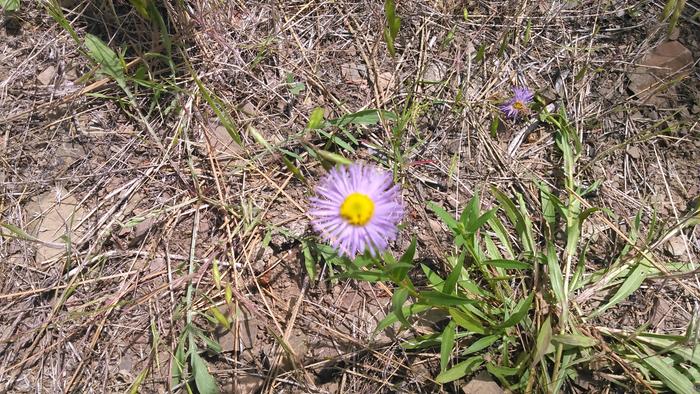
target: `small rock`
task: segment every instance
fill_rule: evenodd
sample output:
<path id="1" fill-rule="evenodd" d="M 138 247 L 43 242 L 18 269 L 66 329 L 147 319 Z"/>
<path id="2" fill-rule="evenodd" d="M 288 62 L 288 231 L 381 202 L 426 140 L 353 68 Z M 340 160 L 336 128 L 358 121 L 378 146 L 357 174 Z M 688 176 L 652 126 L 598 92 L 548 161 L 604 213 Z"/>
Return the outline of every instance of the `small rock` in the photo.
<path id="1" fill-rule="evenodd" d="M 642 155 L 641 149 L 636 146 L 631 146 L 627 148 L 627 153 L 631 158 L 635 159 L 639 159 Z"/>
<path id="2" fill-rule="evenodd" d="M 241 107 L 241 111 L 246 115 L 252 117 L 258 116 L 259 114 L 257 109 L 253 104 L 248 101 Z"/>
<path id="3" fill-rule="evenodd" d="M 502 388 L 496 383 L 486 371 L 482 371 L 476 376 L 468 383 L 462 387 L 462 392 L 465 394 L 503 394 L 504 392 Z"/>
<path id="4" fill-rule="evenodd" d="M 252 375 L 249 375 L 237 378 L 231 385 L 224 390 L 225 393 L 256 393 L 261 388 L 265 381 L 263 377 Z"/>
<path id="5" fill-rule="evenodd" d="M 660 81 L 675 75 L 680 72 L 686 72 L 692 67 L 693 61 L 692 53 L 685 47 L 677 41 L 668 41 L 655 48 L 649 53 L 644 58 L 640 64 L 633 72 L 628 74 L 630 81 L 629 89 L 642 100 L 648 99 L 652 94 L 655 86 L 660 85 Z"/>
<path id="6" fill-rule="evenodd" d="M 439 82 L 444 80 L 447 71 L 445 66 L 441 64 L 436 63 L 432 63 L 427 66 L 422 79 L 426 82 Z"/>
<path id="7" fill-rule="evenodd" d="M 364 65 L 360 65 L 352 63 L 345 63 L 341 65 L 341 74 L 346 82 L 359 85 L 367 83 L 364 75 L 366 75 L 366 68 Z"/>
<path id="8" fill-rule="evenodd" d="M 51 81 L 56 73 L 56 67 L 52 66 L 49 66 L 42 72 L 38 75 L 37 76 L 38 81 L 43 85 L 45 86 L 49 85 Z"/>
<path id="9" fill-rule="evenodd" d="M 392 73 L 388 72 L 385 72 L 378 75 L 378 77 L 377 84 L 381 92 L 386 91 L 386 90 L 389 86 L 391 82 L 392 77 Z"/>
<path id="10" fill-rule="evenodd" d="M 686 243 L 681 236 L 677 236 L 668 240 L 666 244 L 666 251 L 671 255 L 675 257 L 681 256 L 685 254 L 687 249 L 686 247 Z"/>
<path id="11" fill-rule="evenodd" d="M 31 220 L 29 227 L 29 232 L 45 243 L 37 244 L 36 261 L 41 262 L 57 257 L 65 252 L 65 245 L 68 238 L 73 241 L 79 238 L 80 232 L 77 227 L 85 214 L 84 210 L 79 205 L 78 200 L 64 188 L 60 187 L 56 189 L 38 196 L 26 206 L 27 217 Z M 63 235 L 69 236 L 66 240 Z"/>

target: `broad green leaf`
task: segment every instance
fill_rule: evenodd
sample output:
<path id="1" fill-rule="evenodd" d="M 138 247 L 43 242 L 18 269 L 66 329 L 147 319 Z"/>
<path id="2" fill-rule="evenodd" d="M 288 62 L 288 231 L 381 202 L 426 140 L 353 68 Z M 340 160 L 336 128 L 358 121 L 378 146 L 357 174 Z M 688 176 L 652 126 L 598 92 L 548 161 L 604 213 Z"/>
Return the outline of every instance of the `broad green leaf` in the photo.
<path id="1" fill-rule="evenodd" d="M 479 217 L 480 205 L 480 201 L 478 191 L 470 199 L 465 206 L 460 216 L 459 220 L 463 225 L 467 229 L 468 225 Z M 468 230 L 466 232 L 474 232 Z"/>
<path id="2" fill-rule="evenodd" d="M 485 329 L 480 321 L 470 313 L 456 308 L 449 308 L 449 314 L 453 319 L 455 323 L 464 328 L 470 332 L 481 334 L 485 334 Z"/>
<path id="3" fill-rule="evenodd" d="M 412 265 L 415 254 L 416 248 L 416 240 L 415 235 L 412 239 L 411 243 L 404 253 L 399 259 L 400 263 Z"/>
<path id="4" fill-rule="evenodd" d="M 20 0 L 0 0 L 0 8 L 7 12 L 12 12 L 18 10 L 20 5 Z"/>
<path id="5" fill-rule="evenodd" d="M 450 369 L 441 373 L 435 378 L 436 382 L 442 384 L 453 381 L 459 379 L 476 370 L 483 362 L 483 357 L 479 356 L 474 356 L 457 364 Z"/>
<path id="6" fill-rule="evenodd" d="M 552 195 L 550 189 L 546 184 L 542 183 L 537 183 L 540 189 L 543 217 L 545 221 L 551 230 L 555 229 L 556 223 L 556 206 L 558 201 L 556 197 Z"/>
<path id="7" fill-rule="evenodd" d="M 456 330 L 456 326 L 454 321 L 450 321 L 446 326 L 442 333 L 441 339 L 440 362 L 440 369 L 443 373 L 447 368 L 454 345 L 454 341 Z"/>
<path id="8" fill-rule="evenodd" d="M 404 327 L 409 327 L 410 325 L 403 314 L 403 307 L 408 297 L 408 288 L 403 288 L 396 289 L 392 297 L 392 311 Z"/>
<path id="9" fill-rule="evenodd" d="M 413 304 L 402 308 L 402 312 L 403 316 L 407 318 L 411 316 L 422 312 L 432 308 L 433 307 L 429 305 L 419 304 Z M 394 312 L 390 312 L 377 326 L 375 333 L 383 330 L 395 323 L 398 322 L 398 317 Z"/>
<path id="10" fill-rule="evenodd" d="M 418 294 L 418 298 L 419 302 L 430 305 L 437 306 L 441 305 L 444 306 L 455 306 L 469 304 L 473 303 L 476 301 L 469 299 L 453 295 L 450 295 L 436 291 L 423 291 Z"/>
<path id="11" fill-rule="evenodd" d="M 438 288 L 444 283 L 444 279 L 442 278 L 436 273 L 424 264 L 420 264 L 420 266 L 426 276 L 426 277 L 432 286 Z"/>
<path id="12" fill-rule="evenodd" d="M 408 341 L 401 343 L 401 347 L 404 349 L 414 350 L 417 349 L 432 348 L 438 346 L 440 343 L 440 333 L 434 333 L 432 334 L 422 335 L 408 340 Z"/>
<path id="13" fill-rule="evenodd" d="M 459 223 L 452 214 L 446 211 L 440 206 L 434 202 L 430 201 L 427 205 L 449 228 L 455 231 L 459 228 Z"/>
<path id="14" fill-rule="evenodd" d="M 551 325 L 550 316 L 547 317 L 542 324 L 536 340 L 535 350 L 533 354 L 533 359 L 531 364 L 531 368 L 538 364 L 542 359 L 542 358 L 547 351 L 550 346 L 552 337 L 552 330 Z"/>
<path id="15" fill-rule="evenodd" d="M 564 290 L 564 280 L 556 251 L 553 243 L 549 240 L 547 240 L 547 247 L 546 260 L 551 287 L 559 304 L 562 308 L 565 307 L 564 303 L 567 299 L 567 295 Z"/>
<path id="16" fill-rule="evenodd" d="M 513 376 L 521 373 L 519 368 L 507 367 L 500 366 L 490 363 L 486 365 L 487 371 L 493 375 L 503 378 L 509 376 Z"/>
<path id="17" fill-rule="evenodd" d="M 373 125 L 378 123 L 380 119 L 393 120 L 398 119 L 395 113 L 388 111 L 372 109 L 368 109 L 345 115 L 337 119 L 330 120 L 329 123 L 335 126 L 341 127 L 352 124 L 359 125 Z"/>
<path id="18" fill-rule="evenodd" d="M 513 249 L 508 233 L 505 227 L 498 217 L 499 216 L 494 216 L 489 221 L 489 225 L 491 229 L 496 235 L 501 245 L 505 248 L 508 253 L 508 257 L 513 258 L 516 254 Z"/>
<path id="19" fill-rule="evenodd" d="M 196 351 L 191 352 L 191 363 L 197 389 L 200 394 L 218 394 L 219 390 L 218 386 L 214 378 L 208 370 L 206 362 L 198 355 Z"/>
<path id="20" fill-rule="evenodd" d="M 416 241 L 414 237 L 408 248 L 396 263 L 390 252 L 384 253 L 384 260 L 386 261 L 385 272 L 387 272 L 391 278 L 396 283 L 402 283 L 407 277 L 408 272 L 414 267 L 413 262 L 416 246 Z"/>
<path id="21" fill-rule="evenodd" d="M 185 342 L 185 337 L 183 334 L 180 338 L 174 355 L 171 372 L 173 386 L 179 385 L 182 379 L 185 366 L 185 348 L 184 350 Z"/>
<path id="22" fill-rule="evenodd" d="M 328 132 L 323 129 L 316 129 L 316 132 L 321 135 L 333 145 L 336 145 L 346 151 L 351 152 L 356 152 L 352 145 L 347 142 L 341 138 L 337 134 L 333 134 Z"/>
<path id="23" fill-rule="evenodd" d="M 457 282 L 461 275 L 463 267 L 463 263 L 465 259 L 465 254 L 463 251 L 458 258 L 451 257 L 450 260 L 454 260 L 452 271 L 448 276 L 443 286 L 442 292 L 446 294 L 455 294 L 456 286 Z"/>
<path id="24" fill-rule="evenodd" d="M 532 303 L 534 295 L 534 291 L 526 298 L 519 301 L 511 315 L 501 324 L 496 328 L 500 330 L 507 328 L 515 325 L 519 323 L 525 316 L 528 312 Z"/>
<path id="25" fill-rule="evenodd" d="M 101 67 L 100 71 L 114 80 L 122 89 L 126 90 L 127 86 L 124 71 L 120 57 L 98 37 L 88 33 L 85 38 L 85 47 L 87 48 L 89 56 Z"/>
<path id="26" fill-rule="evenodd" d="M 478 230 L 494 216 L 498 209 L 499 208 L 493 208 L 485 213 L 474 220 L 470 221 L 468 225 L 466 226 L 465 231 L 468 233 L 472 233 Z"/>
<path id="27" fill-rule="evenodd" d="M 462 352 L 462 355 L 466 355 L 480 351 L 489 347 L 501 337 L 498 335 L 492 335 L 486 336 L 481 338 L 473 343 Z"/>
<path id="28" fill-rule="evenodd" d="M 310 245 L 306 240 L 301 242 L 303 257 L 304 255 L 304 264 L 308 275 L 311 281 L 315 281 L 316 275 L 316 262 L 311 251 Z"/>
<path id="29" fill-rule="evenodd" d="M 596 345 L 599 343 L 596 339 L 586 336 L 582 335 L 570 334 L 559 334 L 557 335 L 553 335 L 551 339 L 552 343 L 559 344 L 576 347 L 591 347 Z"/>
<path id="30" fill-rule="evenodd" d="M 639 288 L 649 274 L 649 267 L 642 263 L 638 263 L 632 270 L 615 294 L 611 297 L 609 301 L 590 315 L 590 317 L 597 316 L 609 308 L 617 304 L 625 299 Z"/>
<path id="31" fill-rule="evenodd" d="M 382 280 L 389 280 L 388 276 L 385 272 L 381 271 L 357 271 L 355 272 L 345 272 L 340 274 L 341 277 L 346 277 L 358 280 L 372 282 L 376 282 Z"/>
<path id="32" fill-rule="evenodd" d="M 483 261 L 483 264 L 499 268 L 510 269 L 530 269 L 531 265 L 526 263 L 514 260 L 502 259 L 498 259 L 496 260 L 487 260 Z"/>
<path id="33" fill-rule="evenodd" d="M 676 369 L 671 366 L 667 358 L 662 358 L 658 356 L 648 356 L 646 357 L 642 357 L 642 362 L 647 365 L 652 373 L 667 385 L 670 389 L 679 394 L 696 394 L 698 391 L 691 381 L 684 375 Z"/>

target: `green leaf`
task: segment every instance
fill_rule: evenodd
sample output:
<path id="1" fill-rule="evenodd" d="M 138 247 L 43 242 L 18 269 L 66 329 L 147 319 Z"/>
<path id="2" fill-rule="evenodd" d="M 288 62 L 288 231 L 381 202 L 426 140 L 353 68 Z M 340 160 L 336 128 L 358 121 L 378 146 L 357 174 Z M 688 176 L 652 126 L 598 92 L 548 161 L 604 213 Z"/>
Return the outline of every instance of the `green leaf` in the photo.
<path id="1" fill-rule="evenodd" d="M 420 302 L 426 304 L 436 306 L 440 305 L 445 306 L 455 306 L 469 304 L 476 302 L 473 300 L 457 296 L 451 295 L 436 291 L 423 291 L 418 294 L 418 298 Z"/>
<path id="2" fill-rule="evenodd" d="M 698 392 L 694 385 L 687 377 L 671 366 L 669 362 L 658 356 L 642 357 L 642 362 L 647 365 L 652 373 L 667 385 L 670 389 L 679 394 L 693 394 Z"/>
<path id="3" fill-rule="evenodd" d="M 304 83 L 300 82 L 293 82 L 288 85 L 288 89 L 290 93 L 294 96 L 295 96 L 299 95 L 302 91 L 306 89 L 306 87 Z"/>
<path id="4" fill-rule="evenodd" d="M 463 263 L 465 259 L 465 253 L 463 252 L 458 259 L 452 258 L 452 260 L 455 260 L 452 271 L 448 276 L 443 286 L 442 292 L 446 294 L 455 294 L 456 286 L 458 279 L 460 278 L 463 267 Z"/>
<path id="5" fill-rule="evenodd" d="M 380 271 L 356 271 L 354 272 L 345 272 L 340 274 L 341 277 L 345 277 L 363 281 L 372 282 L 376 282 L 382 280 L 389 280 L 387 273 Z"/>
<path id="6" fill-rule="evenodd" d="M 402 313 L 405 318 L 409 317 L 413 315 L 417 314 L 432 308 L 430 305 L 418 304 L 413 304 L 402 308 Z M 398 321 L 398 317 L 395 312 L 391 312 L 378 324 L 376 330 L 375 328 L 375 333 L 383 330 L 390 326 Z"/>
<path id="7" fill-rule="evenodd" d="M 400 288 L 394 291 L 392 298 L 392 312 L 394 313 L 398 320 L 405 328 L 410 326 L 403 313 L 403 307 L 408 297 L 408 288 Z"/>
<path id="8" fill-rule="evenodd" d="M 209 308 L 209 312 L 213 315 L 218 323 L 222 326 L 227 329 L 231 328 L 229 320 L 226 317 L 219 309 L 217 306 L 211 306 L 213 307 Z"/>
<path id="9" fill-rule="evenodd" d="M 317 106 L 312 112 L 309 119 L 307 126 L 308 129 L 316 129 L 324 127 L 324 109 Z"/>
<path id="10" fill-rule="evenodd" d="M 474 316 L 470 313 L 456 308 L 449 308 L 448 310 L 450 315 L 453 319 L 455 323 L 469 331 L 479 334 L 485 334 L 485 329 L 480 321 Z"/>
<path id="11" fill-rule="evenodd" d="M 147 376 L 149 371 L 149 367 L 145 367 L 139 374 L 129 387 L 128 392 L 130 394 L 137 394 L 139 393 L 139 389 L 141 385 Z"/>
<path id="12" fill-rule="evenodd" d="M 554 244 L 549 240 L 547 240 L 547 247 L 546 260 L 550 282 L 550 285 L 560 306 L 564 308 L 564 303 L 567 298 L 567 295 L 564 290 L 564 280 L 560 265 L 559 266 L 558 256 L 554 247 Z"/>
<path id="13" fill-rule="evenodd" d="M 115 80 L 120 87 L 125 90 L 127 89 L 126 80 L 120 57 L 98 37 L 91 34 L 87 34 L 84 43 L 88 51 L 88 55 L 101 67 L 101 72 Z"/>
<path id="14" fill-rule="evenodd" d="M 493 375 L 502 378 L 508 376 L 514 376 L 521 373 L 519 368 L 507 367 L 500 366 L 490 363 L 486 365 L 487 371 Z"/>
<path id="15" fill-rule="evenodd" d="M 397 118 L 396 114 L 389 111 L 372 109 L 368 109 L 345 115 L 337 119 L 331 120 L 330 123 L 335 126 L 341 127 L 352 124 L 359 125 L 373 125 L 378 123 L 380 119 L 391 120 L 396 120 Z"/>
<path id="16" fill-rule="evenodd" d="M 0 0 L 0 8 L 7 12 L 12 12 L 18 10 L 20 5 L 20 1 L 18 0 Z"/>
<path id="17" fill-rule="evenodd" d="M 527 314 L 529 310 L 533 300 L 534 296 L 534 291 L 525 299 L 519 301 L 509 318 L 497 327 L 498 330 L 504 329 L 515 325 L 519 323 Z"/>
<path id="18" fill-rule="evenodd" d="M 149 0 L 129 0 L 132 5 L 141 16 L 148 20 L 150 20 L 149 14 L 148 11 L 148 4 Z"/>
<path id="19" fill-rule="evenodd" d="M 440 206 L 436 203 L 431 201 L 427 203 L 428 208 L 432 210 L 447 226 L 455 232 L 459 227 L 459 223 L 452 214 L 446 211 Z"/>
<path id="20" fill-rule="evenodd" d="M 411 243 L 404 253 L 399 259 L 399 263 L 413 265 L 413 260 L 415 255 L 416 247 L 416 238 L 415 235 L 412 239 Z"/>
<path id="21" fill-rule="evenodd" d="M 615 294 L 610 299 L 607 303 L 590 314 L 590 318 L 596 316 L 625 299 L 639 288 L 649 274 L 649 267 L 641 263 L 638 263 L 632 270 Z"/>
<path id="22" fill-rule="evenodd" d="M 219 394 L 219 389 L 215 380 L 208 370 L 206 362 L 198 355 L 196 351 L 193 351 L 191 355 L 191 363 L 197 389 L 200 394 Z"/>
<path id="23" fill-rule="evenodd" d="M 440 369 L 443 373 L 447 368 L 454 345 L 455 340 L 456 326 L 454 321 L 450 321 L 446 326 L 442 334 L 441 339 L 440 362 Z"/>
<path id="24" fill-rule="evenodd" d="M 551 325 L 550 316 L 547 316 L 541 327 L 537 337 L 533 359 L 531 365 L 531 369 L 540 362 L 550 346 L 552 337 L 552 330 Z"/>
<path id="25" fill-rule="evenodd" d="M 483 264 L 499 268 L 510 269 L 530 269 L 531 265 L 526 263 L 514 260 L 504 259 L 495 259 L 493 260 L 487 260 L 483 261 Z"/>
<path id="26" fill-rule="evenodd" d="M 553 335 L 551 339 L 552 343 L 556 344 L 560 344 L 568 346 L 579 347 L 591 347 L 597 345 L 598 341 L 595 339 L 587 336 L 574 334 L 561 334 L 557 335 Z"/>
<path id="27" fill-rule="evenodd" d="M 200 331 L 199 332 L 198 330 L 197 335 L 207 346 L 212 352 L 217 353 L 217 354 L 222 352 L 223 351 L 222 347 L 217 341 L 213 340 L 207 336 L 207 335 Z"/>
<path id="28" fill-rule="evenodd" d="M 401 20 L 396 14 L 395 4 L 394 0 L 385 0 L 384 8 L 387 21 L 387 26 L 384 31 L 384 37 L 387 43 L 387 47 L 390 54 L 393 58 L 395 55 L 395 51 L 394 42 L 400 28 Z"/>
<path id="29" fill-rule="evenodd" d="M 456 380 L 461 378 L 472 372 L 478 368 L 483 362 L 483 357 L 479 356 L 474 356 L 457 364 L 450 369 L 439 374 L 435 379 L 438 383 L 442 384 Z"/>
<path id="30" fill-rule="evenodd" d="M 193 78 L 202 96 L 214 112 L 219 120 L 226 130 L 229 135 L 237 144 L 242 145 L 242 141 L 239 133 L 234 121 L 227 111 L 226 108 L 226 104 L 218 97 L 207 89 L 201 81 L 193 74 Z"/>
<path id="31" fill-rule="evenodd" d="M 282 158 L 283 162 L 289 171 L 298 179 L 304 183 L 306 183 L 306 180 L 300 169 L 289 160 L 286 156 L 282 156 Z"/>
<path id="32" fill-rule="evenodd" d="M 344 165 L 348 165 L 352 164 L 352 161 L 339 154 L 323 150 L 317 150 L 318 155 L 320 156 L 324 159 L 334 163 Z"/>
<path id="33" fill-rule="evenodd" d="M 481 338 L 473 343 L 466 349 L 462 353 L 462 355 L 466 355 L 480 351 L 489 347 L 501 337 L 498 335 L 492 335 Z"/>
<path id="34" fill-rule="evenodd" d="M 313 256 L 311 250 L 309 243 L 306 240 L 301 242 L 303 257 L 304 255 L 304 264 L 308 275 L 311 281 L 315 281 L 316 275 L 316 261 Z"/>
<path id="35" fill-rule="evenodd" d="M 180 338 L 174 355 L 171 372 L 173 386 L 179 385 L 182 379 L 183 374 L 185 366 L 185 348 L 184 350 L 185 342 L 185 337 L 183 334 Z"/>

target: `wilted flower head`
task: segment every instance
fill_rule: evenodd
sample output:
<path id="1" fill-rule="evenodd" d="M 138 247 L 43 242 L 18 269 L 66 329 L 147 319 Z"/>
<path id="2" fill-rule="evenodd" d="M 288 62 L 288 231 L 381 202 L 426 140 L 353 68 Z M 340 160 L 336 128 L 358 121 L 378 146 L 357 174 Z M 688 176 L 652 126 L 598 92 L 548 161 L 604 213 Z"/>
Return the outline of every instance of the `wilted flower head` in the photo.
<path id="1" fill-rule="evenodd" d="M 310 214 L 313 218 L 312 225 L 322 238 L 341 254 L 352 258 L 368 250 L 374 255 L 386 249 L 389 242 L 395 239 L 397 234 L 397 226 L 403 215 L 403 206 L 398 186 L 393 185 L 391 173 L 372 166 L 360 164 L 352 164 L 332 169 L 321 181 L 316 190 L 317 196 L 310 200 Z"/>
<path id="2" fill-rule="evenodd" d="M 515 87 L 513 90 L 514 96 L 499 107 L 508 117 L 516 119 L 521 114 L 529 112 L 529 105 L 532 101 L 534 96 L 533 92 L 527 88 L 519 88 Z"/>

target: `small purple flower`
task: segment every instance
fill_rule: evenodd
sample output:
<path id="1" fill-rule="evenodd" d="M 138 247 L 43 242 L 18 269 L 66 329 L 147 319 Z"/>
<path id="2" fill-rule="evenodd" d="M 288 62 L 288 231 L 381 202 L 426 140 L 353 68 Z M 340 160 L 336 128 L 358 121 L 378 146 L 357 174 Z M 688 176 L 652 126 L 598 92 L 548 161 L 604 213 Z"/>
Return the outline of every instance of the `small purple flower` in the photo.
<path id="1" fill-rule="evenodd" d="M 499 107 L 506 115 L 507 117 L 515 119 L 519 117 L 519 115 L 527 113 L 529 110 L 529 105 L 532 101 L 534 96 L 533 92 L 527 88 L 519 88 L 515 87 L 513 90 L 514 96 Z"/>
<path id="2" fill-rule="evenodd" d="M 369 250 L 373 256 L 386 249 L 389 242 L 397 237 L 397 226 L 403 215 L 404 210 L 399 187 L 393 184 L 391 173 L 372 166 L 361 164 L 352 164 L 332 169 L 321 181 L 316 190 L 317 196 L 310 199 L 310 214 L 313 218 L 312 225 L 316 232 L 342 255 L 352 258 Z"/>

